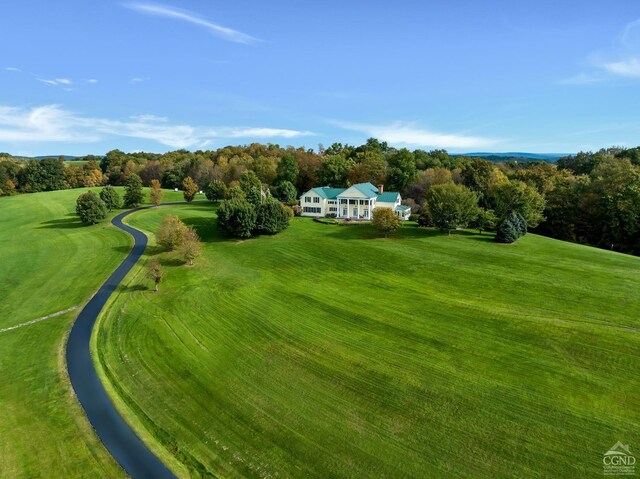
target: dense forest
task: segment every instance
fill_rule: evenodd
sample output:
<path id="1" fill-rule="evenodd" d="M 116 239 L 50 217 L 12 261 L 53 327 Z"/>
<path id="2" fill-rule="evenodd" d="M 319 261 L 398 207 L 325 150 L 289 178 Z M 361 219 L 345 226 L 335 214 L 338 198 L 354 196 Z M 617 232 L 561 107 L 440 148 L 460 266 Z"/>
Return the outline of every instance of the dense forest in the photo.
<path id="1" fill-rule="evenodd" d="M 82 162 L 65 162 L 61 159 L 23 160 L 4 153 L 0 154 L 0 195 L 104 185 L 123 185 L 130 174 L 139 174 L 145 187 L 157 179 L 164 188 L 180 188 L 185 178 L 191 177 L 202 190 L 213 184 L 233 187 L 245 171 L 251 170 L 275 197 L 291 205 L 302 192 L 314 186 L 344 187 L 354 183 L 369 181 L 377 185 L 384 184 L 386 190 L 399 191 L 421 224 L 430 223 L 424 203 L 429 190 L 435 185 L 450 183 L 460 185 L 474 192 L 482 212 L 494 214 L 499 219 L 516 211 L 525 219 L 530 231 L 556 238 L 640 255 L 640 148 L 609 148 L 560 158 L 556 165 L 546 162 L 493 162 L 485 159 L 449 155 L 444 149 L 433 151 L 398 149 L 372 138 L 360 146 L 334 144 L 327 148 L 320 145 L 317 150 L 256 143 L 245 146 L 227 146 L 214 151 L 174 151 L 163 154 L 127 153 L 114 149 L 103 156 L 76 158 Z"/>

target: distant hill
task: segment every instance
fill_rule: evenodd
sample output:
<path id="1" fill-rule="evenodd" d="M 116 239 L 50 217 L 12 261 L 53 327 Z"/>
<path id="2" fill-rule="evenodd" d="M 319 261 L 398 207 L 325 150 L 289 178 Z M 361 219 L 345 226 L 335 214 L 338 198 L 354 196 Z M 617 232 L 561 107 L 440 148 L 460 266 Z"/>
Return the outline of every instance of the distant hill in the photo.
<path id="1" fill-rule="evenodd" d="M 50 158 L 61 158 L 65 161 L 71 161 L 75 159 L 81 157 L 66 155 L 45 155 L 43 156 L 38 156 L 34 157 L 34 159 L 41 160 L 41 159 Z"/>
<path id="2" fill-rule="evenodd" d="M 473 157 L 479 157 L 484 158 L 490 161 L 498 162 L 515 161 L 525 162 L 540 161 L 555 163 L 559 158 L 570 155 L 572 153 L 538 153 L 516 152 L 493 153 L 489 152 L 469 152 L 471 153 L 457 154 L 451 154 L 451 156 L 460 157 L 460 156 Z"/>

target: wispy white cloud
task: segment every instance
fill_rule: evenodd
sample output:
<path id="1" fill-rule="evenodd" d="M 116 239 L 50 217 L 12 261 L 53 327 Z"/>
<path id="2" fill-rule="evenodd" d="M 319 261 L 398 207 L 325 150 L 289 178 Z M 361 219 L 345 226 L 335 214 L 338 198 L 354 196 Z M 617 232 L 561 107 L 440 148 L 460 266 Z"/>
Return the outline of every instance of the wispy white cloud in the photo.
<path id="1" fill-rule="evenodd" d="M 559 82 L 566 84 L 590 84 L 617 77 L 640 78 L 640 19 L 636 19 L 626 25 L 622 32 L 617 38 L 611 48 L 597 52 L 591 55 L 589 62 L 594 70 L 588 74 L 583 73 Z"/>
<path id="2" fill-rule="evenodd" d="M 613 74 L 626 77 L 633 77 L 640 78 L 640 57 L 632 57 L 617 61 L 608 63 L 604 63 L 602 66 L 605 70 Z"/>
<path id="3" fill-rule="evenodd" d="M 603 78 L 600 76 L 593 75 L 582 73 L 568 78 L 558 81 L 559 84 L 572 85 L 583 85 L 597 83 L 602 82 Z"/>
<path id="4" fill-rule="evenodd" d="M 144 81 L 144 79 L 143 78 L 135 77 L 130 79 L 130 82 L 135 84 L 136 83 L 140 83 Z"/>
<path id="5" fill-rule="evenodd" d="M 27 142 L 66 142 L 87 143 L 99 141 L 110 136 L 129 137 L 154 141 L 160 144 L 175 148 L 203 147 L 216 140 L 235 138 L 260 139 L 269 138 L 293 138 L 314 135 L 309 131 L 260 127 L 202 127 L 183 124 L 171 124 L 167 118 L 150 115 L 138 115 L 125 120 L 116 120 L 83 116 L 64 109 L 58 105 L 47 105 L 30 108 L 20 108 L 0 105 L 0 142 L 22 143 Z"/>
<path id="6" fill-rule="evenodd" d="M 22 70 L 16 67 L 5 67 L 4 70 L 14 72 L 19 72 Z"/>
<path id="7" fill-rule="evenodd" d="M 46 84 L 57 86 L 63 85 L 65 86 L 69 86 L 73 83 L 70 79 L 64 78 L 50 79 L 46 79 L 38 78 L 39 81 Z"/>
<path id="8" fill-rule="evenodd" d="M 417 147 L 462 149 L 490 147 L 501 142 L 501 140 L 490 138 L 450 133 L 443 133 L 416 127 L 409 123 L 397 122 L 385 125 L 379 125 L 345 122 L 331 122 L 331 123 L 342 128 L 349 130 L 356 131 L 389 143 L 393 145 Z"/>
<path id="9" fill-rule="evenodd" d="M 89 79 L 88 78 L 87 83 L 92 84 L 97 84 L 98 82 L 98 80 L 96 79 Z"/>
<path id="10" fill-rule="evenodd" d="M 128 3 L 123 5 L 128 8 L 144 14 L 158 16 L 182 21 L 205 28 L 220 38 L 232 42 L 246 44 L 252 44 L 261 41 L 261 40 L 241 32 L 215 23 L 197 14 L 173 7 L 150 3 Z"/>

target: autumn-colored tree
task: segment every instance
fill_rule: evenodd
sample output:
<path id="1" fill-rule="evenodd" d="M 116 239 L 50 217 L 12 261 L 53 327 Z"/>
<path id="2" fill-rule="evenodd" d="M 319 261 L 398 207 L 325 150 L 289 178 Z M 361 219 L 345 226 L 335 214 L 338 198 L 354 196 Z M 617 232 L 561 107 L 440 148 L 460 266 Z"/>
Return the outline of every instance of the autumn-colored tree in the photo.
<path id="1" fill-rule="evenodd" d="M 192 228 L 188 227 L 184 232 L 180 246 L 178 247 L 178 251 L 187 263 L 189 266 L 193 265 L 194 259 L 201 255 L 202 249 L 202 245 L 199 237 L 196 231 Z"/>
<path id="2" fill-rule="evenodd" d="M 162 189 L 160 183 L 157 179 L 152 179 L 150 186 L 150 198 L 151 202 L 154 206 L 158 206 L 162 201 L 164 193 Z"/>
<path id="3" fill-rule="evenodd" d="M 169 215 L 163 218 L 161 225 L 156 235 L 157 243 L 165 249 L 172 252 L 182 244 L 185 233 L 188 228 L 177 216 Z"/>
<path id="4" fill-rule="evenodd" d="M 4 195 L 11 196 L 15 194 L 16 187 L 14 182 L 10 179 L 5 180 L 4 189 Z"/>
<path id="5" fill-rule="evenodd" d="M 372 224 L 374 228 L 383 233 L 386 238 L 390 232 L 393 232 L 401 227 L 401 220 L 391 208 L 375 208 L 373 211 L 373 217 Z"/>
<path id="6" fill-rule="evenodd" d="M 183 194 L 185 201 L 190 202 L 193 200 L 198 190 L 198 187 L 191 177 L 187 176 L 182 182 Z"/>
<path id="7" fill-rule="evenodd" d="M 147 278 L 151 279 L 154 283 L 154 287 L 156 292 L 158 291 L 160 282 L 161 282 L 164 276 L 164 270 L 157 259 L 152 259 L 147 266 Z"/>

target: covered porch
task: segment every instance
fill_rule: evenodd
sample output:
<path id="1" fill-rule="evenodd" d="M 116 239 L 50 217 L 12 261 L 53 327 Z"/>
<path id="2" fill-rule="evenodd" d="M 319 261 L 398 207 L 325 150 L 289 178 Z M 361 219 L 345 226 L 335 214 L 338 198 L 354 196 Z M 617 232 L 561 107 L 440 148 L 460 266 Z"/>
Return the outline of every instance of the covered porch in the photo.
<path id="1" fill-rule="evenodd" d="M 368 199 L 356 198 L 338 198 L 338 205 L 337 218 L 341 218 L 345 219 L 348 218 L 354 220 L 371 220 L 372 216 L 372 210 L 376 200 L 372 198 Z"/>

